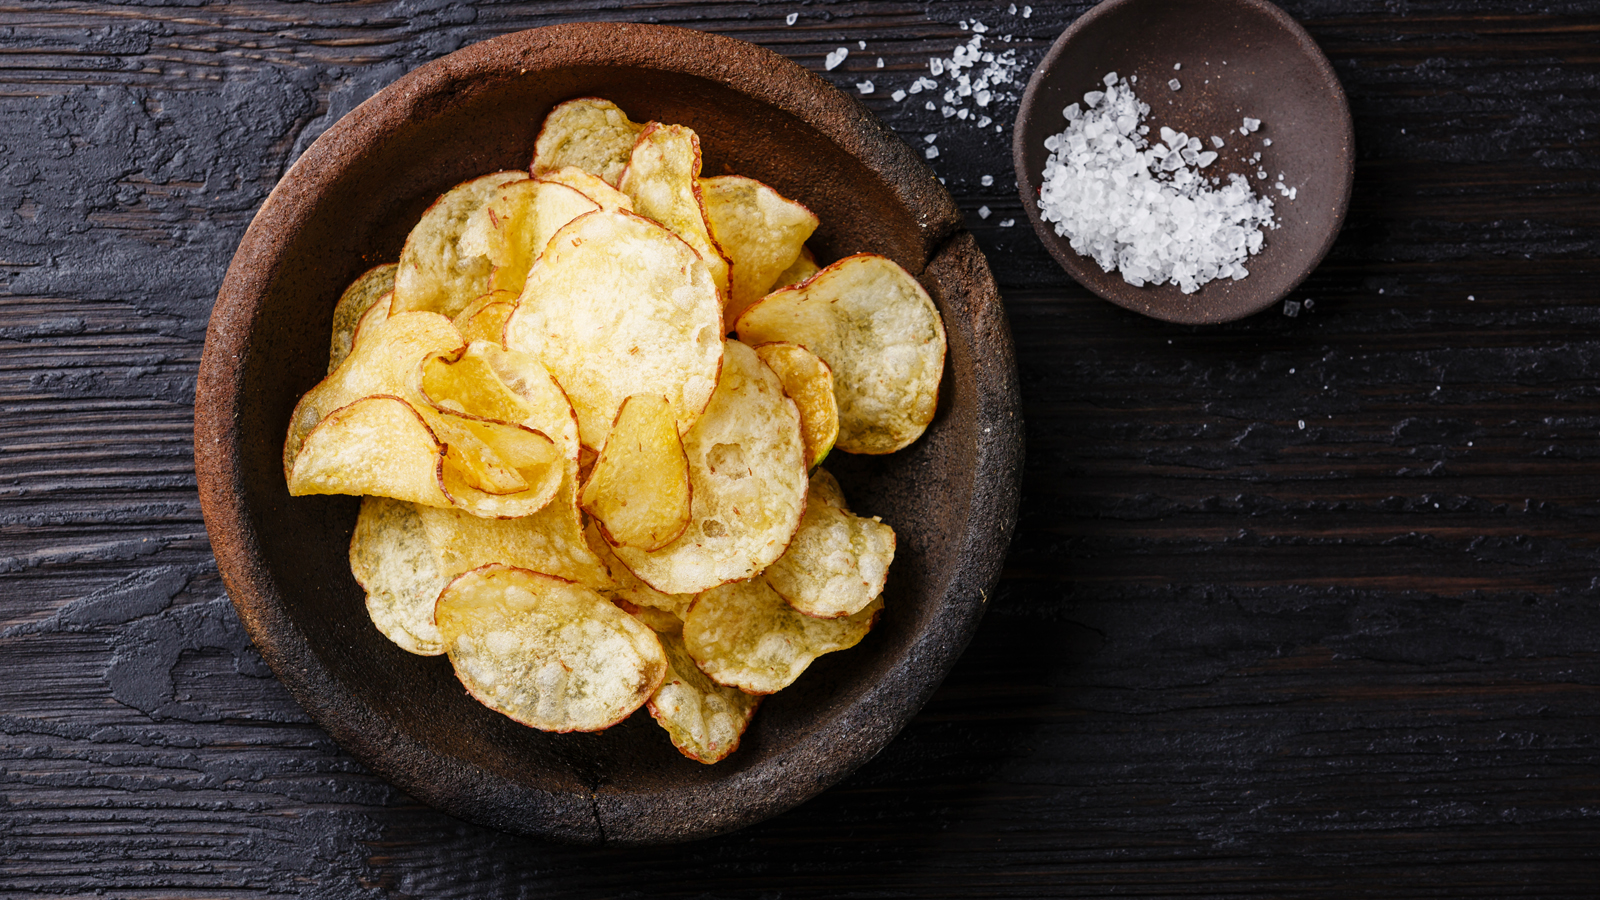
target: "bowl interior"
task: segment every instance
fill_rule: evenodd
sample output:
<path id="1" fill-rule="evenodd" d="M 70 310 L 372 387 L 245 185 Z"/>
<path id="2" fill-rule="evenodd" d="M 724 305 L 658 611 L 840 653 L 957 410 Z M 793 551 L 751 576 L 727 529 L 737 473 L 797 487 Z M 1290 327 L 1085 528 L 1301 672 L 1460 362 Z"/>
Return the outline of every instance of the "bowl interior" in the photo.
<path id="1" fill-rule="evenodd" d="M 1309 35 L 1284 12 L 1265 0 L 1215 0 L 1203 4 L 1178 0 L 1107 0 L 1074 23 L 1057 41 L 1034 74 L 1025 93 L 1014 136 L 1014 161 L 1024 206 L 1046 248 L 1075 280 L 1112 303 L 1160 319 L 1191 324 L 1230 321 L 1265 309 L 1298 285 L 1326 255 L 1343 222 L 1353 179 L 1353 132 L 1345 95 L 1329 63 Z M 1123 77 L 1136 76 L 1135 92 L 1151 109 L 1145 121 L 1153 144 L 1162 125 L 1198 137 L 1209 151 L 1213 134 L 1226 141 L 1217 161 L 1203 171 L 1225 183 L 1232 173 L 1245 175 L 1255 193 L 1273 199 L 1279 228 L 1267 231 L 1265 248 L 1248 261 L 1249 277 L 1240 281 L 1218 280 L 1187 296 L 1176 285 L 1134 287 L 1077 252 L 1039 216 L 1038 199 L 1046 159 L 1045 139 L 1065 129 L 1064 108 L 1103 86 L 1101 78 L 1113 70 Z M 1247 136 L 1238 132 L 1245 116 L 1261 120 L 1260 130 Z M 1297 195 L 1292 201 L 1273 188 L 1280 174 Z"/>
<path id="2" fill-rule="evenodd" d="M 557 35 L 477 47 L 463 62 L 450 56 L 392 86 L 329 131 L 288 174 L 253 223 L 219 297 L 197 399 L 197 461 L 213 544 L 241 616 L 263 654 L 306 708 L 355 756 L 418 797 L 459 816 L 499 827 L 581 841 L 655 842 L 699 837 L 748 824 L 802 801 L 869 759 L 925 700 L 969 636 L 982 609 L 975 593 L 997 575 L 1000 558 L 970 560 L 972 519 L 998 517 L 1006 537 L 1014 517 L 1014 472 L 989 474 L 1011 485 L 1000 502 L 980 498 L 985 446 L 1016 444 L 1015 387 L 1007 333 L 974 338 L 974 306 L 1000 308 L 987 269 L 970 241 L 948 240 L 960 223 L 952 203 L 920 165 L 902 169 L 893 151 L 872 162 L 828 120 L 777 107 L 767 96 L 696 74 L 639 64 L 554 65 L 538 55 Z M 737 753 L 711 767 L 681 757 L 644 710 L 604 733 L 556 735 L 522 727 L 471 700 L 444 657 L 418 658 L 389 643 L 370 623 L 346 556 L 360 501 L 350 497 L 289 498 L 280 466 L 281 444 L 294 403 L 324 375 L 332 310 L 342 288 L 369 266 L 396 259 L 406 234 L 429 203 L 450 186 L 482 173 L 527 166 L 539 123 L 553 105 L 579 95 L 611 98 L 635 120 L 686 123 L 701 135 L 705 173 L 750 175 L 807 204 L 823 221 L 811 244 L 823 262 L 859 251 L 879 251 L 919 274 L 945 316 L 951 344 L 939 415 L 926 436 L 909 450 L 881 459 L 835 454 L 829 462 L 859 514 L 882 516 L 900 535 L 882 620 L 861 646 L 819 659 L 794 686 L 766 700 Z M 790 62 L 734 41 L 682 36 L 699 56 L 714 55 L 798 91 L 832 90 Z M 1004 435 L 978 434 L 999 413 Z M 675 29 L 635 29 L 658 39 Z"/>

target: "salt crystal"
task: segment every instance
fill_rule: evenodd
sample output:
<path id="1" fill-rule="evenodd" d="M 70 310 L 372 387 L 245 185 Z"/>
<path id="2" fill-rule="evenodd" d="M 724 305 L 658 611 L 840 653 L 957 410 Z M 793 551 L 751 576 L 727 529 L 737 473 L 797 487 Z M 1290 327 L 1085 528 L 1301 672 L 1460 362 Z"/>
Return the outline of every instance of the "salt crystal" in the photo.
<path id="1" fill-rule="evenodd" d="M 1475 297 L 1476 296 L 1468 294 L 1467 299 L 1471 302 L 1475 302 Z"/>
<path id="2" fill-rule="evenodd" d="M 999 227 L 1006 228 L 1012 227 L 1015 223 L 1015 219 L 1003 219 L 998 223 Z"/>
<path id="3" fill-rule="evenodd" d="M 925 151 L 925 158 L 930 160 L 939 157 L 939 149 L 935 146 L 928 146 Z"/>
<path id="4" fill-rule="evenodd" d="M 1174 64 L 1173 69 L 1175 71 L 1181 70 L 1182 66 L 1181 62 Z"/>
<path id="5" fill-rule="evenodd" d="M 1263 146 L 1271 146 L 1273 142 L 1271 138 L 1263 139 Z"/>
<path id="6" fill-rule="evenodd" d="M 980 184 L 985 187 L 992 186 L 994 182 L 993 175 L 983 175 L 980 179 Z"/>
<path id="7" fill-rule="evenodd" d="M 876 68 L 880 68 L 880 69 L 885 67 L 885 63 L 882 57 L 878 57 L 876 61 Z"/>
<path id="8" fill-rule="evenodd" d="M 1301 304 L 1293 300 L 1286 300 L 1283 307 L 1283 314 L 1288 317 L 1297 317 L 1301 310 Z"/>
<path id="9" fill-rule="evenodd" d="M 1253 118 L 1247 117 L 1243 119 L 1243 127 L 1248 133 L 1252 133 L 1258 130 L 1261 124 L 1261 120 Z"/>
<path id="10" fill-rule="evenodd" d="M 874 93 L 875 87 L 874 81 L 869 80 L 857 82 L 856 86 L 859 92 L 863 95 Z"/>
<path id="11" fill-rule="evenodd" d="M 866 49 L 867 43 L 863 40 L 858 40 L 858 49 L 862 50 Z"/>
<path id="12" fill-rule="evenodd" d="M 977 212 L 980 218 L 986 220 L 991 214 L 990 208 L 985 205 L 979 208 Z"/>
<path id="13" fill-rule="evenodd" d="M 1033 12 L 1031 6 L 1024 6 L 1022 13 L 1022 18 L 1030 18 Z"/>
<path id="14" fill-rule="evenodd" d="M 1094 259 L 1106 272 L 1120 271 L 1124 280 L 1136 286 L 1174 283 L 1187 294 L 1218 278 L 1238 280 L 1249 275 L 1245 261 L 1264 246 L 1263 228 L 1275 228 L 1272 202 L 1253 193 L 1241 175 L 1230 176 L 1225 185 L 1200 174 L 1199 168 L 1215 161 L 1217 153 L 1202 150 L 1201 139 L 1162 128 L 1163 144 L 1149 145 L 1143 120 L 1151 108 L 1139 101 L 1128 81 L 1107 77 L 1104 96 L 1085 99 L 1095 105 L 1068 118 L 1066 130 L 1045 140 L 1051 155 L 1045 167 L 1040 202 L 1041 216 L 1079 252 Z"/>
<path id="15" fill-rule="evenodd" d="M 798 13 L 791 13 L 786 16 L 785 23 L 791 26 L 795 24 L 798 18 Z"/>
<path id="16" fill-rule="evenodd" d="M 1219 149 L 1225 146 L 1225 142 L 1220 136 L 1212 136 L 1211 141 L 1214 147 Z"/>
<path id="17" fill-rule="evenodd" d="M 944 71 L 944 60 L 939 57 L 930 57 L 929 62 L 929 68 L 932 75 L 936 77 L 942 75 Z"/>
<path id="18" fill-rule="evenodd" d="M 931 111 L 935 110 L 937 105 L 932 101 L 927 101 L 925 104 L 925 109 Z"/>
<path id="19" fill-rule="evenodd" d="M 924 136 L 925 142 L 930 143 L 935 142 L 938 138 L 938 133 L 929 133 Z"/>
<path id="20" fill-rule="evenodd" d="M 1178 79 L 1175 78 L 1168 81 L 1168 85 L 1171 90 L 1176 91 L 1181 90 L 1181 84 Z"/>
<path id="21" fill-rule="evenodd" d="M 907 92 L 903 90 L 897 90 L 892 93 L 891 98 L 896 102 L 900 102 L 904 100 L 907 95 Z"/>
<path id="22" fill-rule="evenodd" d="M 1107 73 L 1103 78 L 1101 82 L 1109 88 L 1115 87 L 1118 81 L 1118 75 L 1115 71 Z"/>
<path id="23" fill-rule="evenodd" d="M 835 50 L 827 54 L 824 61 L 825 70 L 831 71 L 839 65 L 848 57 L 849 51 L 848 47 L 840 47 Z"/>
<path id="24" fill-rule="evenodd" d="M 1083 97 L 1085 106 L 1092 108 L 1096 106 L 1105 97 L 1105 93 L 1101 91 L 1089 91 Z"/>

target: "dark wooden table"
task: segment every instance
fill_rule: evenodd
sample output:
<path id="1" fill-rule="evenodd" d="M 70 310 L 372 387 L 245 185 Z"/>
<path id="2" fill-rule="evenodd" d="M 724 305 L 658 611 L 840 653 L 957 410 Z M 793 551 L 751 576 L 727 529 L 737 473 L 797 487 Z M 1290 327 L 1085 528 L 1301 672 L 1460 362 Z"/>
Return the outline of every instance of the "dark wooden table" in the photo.
<path id="1" fill-rule="evenodd" d="M 1327 50 L 1350 95 L 1361 158 L 1348 225 L 1326 264 L 1283 306 L 1234 325 L 1194 329 L 1151 322 L 1093 298 L 1054 267 L 1022 217 L 1009 168 L 1010 100 L 995 101 L 1003 134 L 955 123 L 889 95 L 970 37 L 963 20 L 984 21 L 990 45 L 1031 63 L 1088 4 L 932 3 L 463 3 L 446 0 L 315 4 L 252 0 L 234 5 L 27 3 L 0 6 L 0 658 L 0 895 L 131 897 L 643 897 L 725 898 L 1181 896 L 1593 897 L 1600 893 L 1600 59 L 1600 10 L 1593 1 L 1305 0 L 1285 3 Z M 826 76 L 848 91 L 872 78 L 867 104 L 913 144 L 940 133 L 934 161 L 989 255 L 1012 317 L 1029 432 L 1023 510 L 1003 584 L 974 642 L 929 706 L 880 757 L 808 805 L 724 839 L 654 850 L 577 849 L 500 834 L 432 812 L 368 773 L 311 724 L 250 649 L 216 574 L 196 500 L 190 443 L 192 389 L 211 300 L 243 229 L 286 165 L 339 115 L 410 68 L 468 43 L 524 27 L 596 18 L 684 24 L 758 42 L 819 71 L 836 46 L 853 52 Z"/>

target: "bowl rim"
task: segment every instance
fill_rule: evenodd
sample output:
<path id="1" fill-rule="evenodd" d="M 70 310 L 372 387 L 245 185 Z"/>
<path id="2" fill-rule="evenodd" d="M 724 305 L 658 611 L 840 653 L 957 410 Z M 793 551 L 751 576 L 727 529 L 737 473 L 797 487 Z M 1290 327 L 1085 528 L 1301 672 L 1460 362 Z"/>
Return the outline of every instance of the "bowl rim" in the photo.
<path id="1" fill-rule="evenodd" d="M 1053 227 L 1041 219 L 1037 201 L 1040 178 L 1031 172 L 1025 160 L 1029 148 L 1022 125 L 1035 109 L 1045 77 L 1068 52 L 1070 45 L 1081 33 L 1121 7 L 1150 0 L 1103 0 L 1075 20 L 1055 41 L 1032 73 L 1013 122 L 1012 155 L 1017 187 L 1025 211 L 1046 250 L 1075 282 L 1108 302 L 1152 318 L 1178 324 L 1220 324 L 1246 318 L 1266 310 L 1300 286 L 1327 256 L 1343 229 L 1353 191 L 1355 148 L 1353 118 L 1343 86 L 1329 59 L 1306 29 L 1292 16 L 1269 0 L 1229 0 L 1268 17 L 1285 30 L 1312 66 L 1320 82 L 1336 101 L 1338 126 L 1344 149 L 1345 164 L 1340 171 L 1341 183 L 1328 228 L 1316 250 L 1302 256 L 1291 277 L 1281 291 L 1219 314 L 1205 307 L 1139 305 L 1079 275 L 1096 265 L 1056 238 Z"/>
<path id="2" fill-rule="evenodd" d="M 405 74 L 334 124 L 304 152 L 265 199 L 241 241 L 215 300 L 196 384 L 194 440 L 196 474 L 203 516 L 224 585 L 253 643 L 296 700 L 344 749 L 385 780 L 446 813 L 491 827 L 579 843 L 651 844 L 693 840 L 729 832 L 784 812 L 836 783 L 881 751 L 931 696 L 967 644 L 992 593 L 1016 522 L 1023 447 L 1018 383 L 1009 327 L 990 271 L 949 196 L 908 146 L 860 104 L 813 73 L 774 52 L 731 38 L 669 26 L 590 22 L 555 25 L 508 34 L 465 47 Z M 947 332 L 971 335 L 977 438 L 967 519 L 952 534 L 958 561 L 933 601 L 947 627 L 921 629 L 892 679 L 883 679 L 805 740 L 717 783 L 717 799 L 736 803 L 687 808 L 667 790 L 648 793 L 594 789 L 580 795 L 516 784 L 458 758 L 441 756 L 366 704 L 326 668 L 276 589 L 246 497 L 238 420 L 250 397 L 243 380 L 250 338 L 281 264 L 275 245 L 313 215 L 319 194 L 342 177 L 359 147 L 421 113 L 462 78 L 482 79 L 486 72 L 511 77 L 569 66 L 631 66 L 706 79 L 801 118 L 882 179 L 920 223 L 925 239 L 924 272 L 942 266 L 967 294 L 949 298 Z M 698 811 L 705 816 L 691 827 L 606 829 L 608 822 Z M 663 60 L 656 49 L 662 42 L 695 48 Z M 819 754 L 828 737 L 848 752 Z M 773 778 L 785 770 L 806 773 L 805 778 Z"/>

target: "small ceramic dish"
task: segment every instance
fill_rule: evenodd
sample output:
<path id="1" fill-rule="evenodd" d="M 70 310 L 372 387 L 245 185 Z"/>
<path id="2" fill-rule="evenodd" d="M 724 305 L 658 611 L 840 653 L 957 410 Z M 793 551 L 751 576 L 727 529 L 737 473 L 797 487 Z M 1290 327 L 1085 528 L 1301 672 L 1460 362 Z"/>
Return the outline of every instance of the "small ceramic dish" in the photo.
<path id="1" fill-rule="evenodd" d="M 1332 66 L 1303 27 L 1267 0 L 1105 0 L 1080 18 L 1056 41 L 1028 83 L 1014 130 L 1013 157 L 1022 204 L 1046 248 L 1074 279 L 1109 302 L 1158 319 L 1187 324 L 1219 323 L 1242 318 L 1273 305 L 1301 283 L 1324 258 L 1342 227 L 1353 183 L 1354 149 L 1352 122 L 1345 95 Z M 1153 137 L 1161 126 L 1200 137 L 1209 151 L 1213 134 L 1226 140 L 1217 160 L 1203 172 L 1225 183 L 1232 173 L 1245 174 L 1253 191 L 1274 201 L 1279 228 L 1265 231 L 1265 247 L 1246 263 L 1250 274 L 1245 280 L 1217 280 L 1186 296 L 1175 284 L 1135 287 L 1077 252 L 1040 215 L 1038 200 L 1046 159 L 1045 139 L 1067 127 L 1062 110 L 1091 91 L 1104 89 L 1101 78 L 1114 70 L 1124 79 L 1136 75 L 1135 93 L 1152 108 L 1145 121 Z M 1260 130 L 1248 135 L 1239 133 L 1245 117 L 1261 120 Z M 1280 176 L 1296 192 L 1292 201 L 1274 188 Z"/>
<path id="2" fill-rule="evenodd" d="M 998 573 L 1015 519 L 1022 444 L 1016 373 L 1004 312 L 987 265 L 947 193 L 908 148 L 855 102 L 790 61 L 746 43 L 676 28 L 577 23 L 518 33 L 467 48 L 413 71 L 346 116 L 311 146 L 266 200 L 242 241 L 215 303 L 197 385 L 195 447 L 201 502 L 220 571 L 252 641 L 298 701 L 349 753 L 410 794 L 459 818 L 515 831 L 581 842 L 664 843 L 723 833 L 777 814 L 820 792 L 878 753 L 929 697 L 972 635 Z M 891 456 L 829 458 L 857 511 L 892 522 L 900 538 L 880 624 L 859 646 L 820 659 L 795 685 L 766 700 L 738 751 L 711 767 L 683 758 L 645 712 L 599 734 L 550 734 L 523 727 L 471 700 L 444 657 L 414 657 L 390 643 L 369 622 L 346 556 L 360 501 L 353 497 L 289 497 L 279 459 L 291 408 L 324 373 L 334 300 L 357 273 L 397 257 L 406 234 L 435 196 L 469 176 L 528 165 L 538 124 L 556 103 L 578 96 L 606 96 L 637 119 L 689 124 L 703 140 L 705 171 L 748 174 L 807 204 L 824 223 L 811 244 L 825 261 L 868 249 L 886 254 L 919 276 L 944 315 L 950 347 L 937 418 L 918 444 Z"/>

